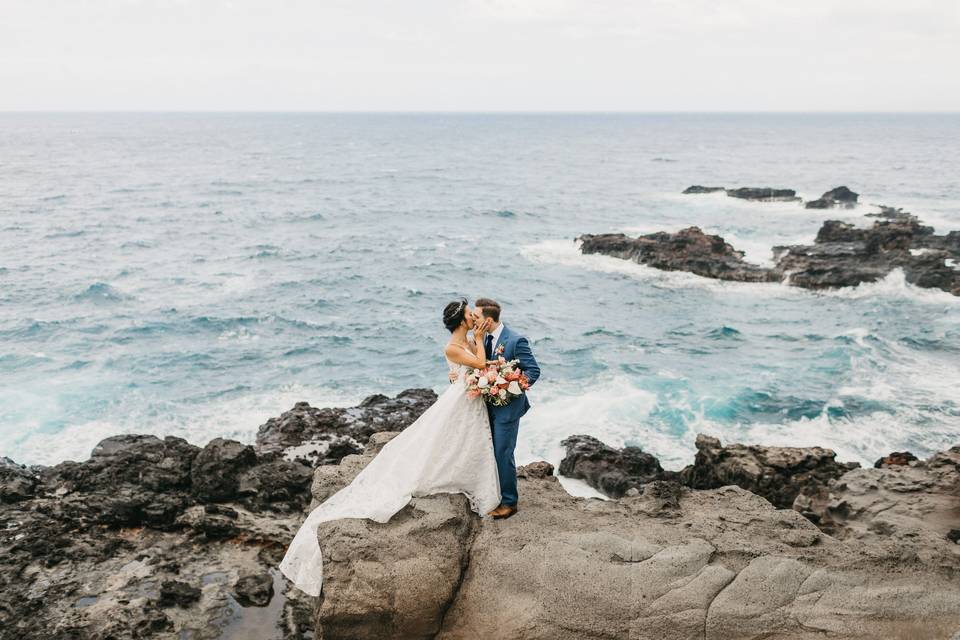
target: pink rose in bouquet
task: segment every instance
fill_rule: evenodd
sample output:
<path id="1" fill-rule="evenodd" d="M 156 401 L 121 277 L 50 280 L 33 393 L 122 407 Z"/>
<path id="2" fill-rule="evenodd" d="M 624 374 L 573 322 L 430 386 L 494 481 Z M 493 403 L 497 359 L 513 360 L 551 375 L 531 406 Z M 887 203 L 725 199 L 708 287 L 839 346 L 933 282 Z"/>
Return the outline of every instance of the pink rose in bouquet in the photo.
<path id="1" fill-rule="evenodd" d="M 482 369 L 476 369 L 464 377 L 468 396 L 472 398 L 481 398 L 485 401 L 495 406 L 505 406 L 529 388 L 529 382 L 521 370 L 517 368 L 518 360 L 508 361 L 501 357 L 494 363 L 489 365 Z"/>

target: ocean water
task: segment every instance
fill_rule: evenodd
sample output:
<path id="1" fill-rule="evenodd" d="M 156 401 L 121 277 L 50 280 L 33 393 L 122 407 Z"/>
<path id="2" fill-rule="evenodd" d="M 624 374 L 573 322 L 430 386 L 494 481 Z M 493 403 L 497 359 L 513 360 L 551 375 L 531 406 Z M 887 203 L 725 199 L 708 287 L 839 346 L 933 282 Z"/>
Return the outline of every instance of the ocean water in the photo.
<path id="1" fill-rule="evenodd" d="M 960 298 L 907 285 L 898 272 L 878 283 L 823 294 L 772 284 L 723 283 L 578 252 L 573 238 L 584 232 L 676 230 L 692 224 L 722 235 L 756 262 L 769 261 L 772 245 L 810 241 L 828 216 L 870 225 L 871 203 L 905 207 L 942 232 L 960 227 L 960 115 L 474 115 L 192 114 L 0 114 L 0 453 L 29 464 L 85 458 L 99 439 L 120 432 L 174 434 L 200 444 L 217 435 L 252 441 L 258 425 L 303 399 L 317 406 L 351 405 L 367 394 L 446 384 L 440 307 L 456 295 L 497 297 L 503 304 L 505 322 L 529 336 L 545 373 L 532 392 L 533 409 L 522 424 L 517 458 L 560 460 L 562 437 L 590 433 L 613 445 L 638 444 L 675 469 L 691 462 L 697 432 L 749 443 L 830 446 L 844 459 L 867 463 L 895 449 L 922 455 L 960 442 Z M 747 203 L 720 195 L 681 196 L 689 184 L 791 187 L 808 199 L 842 183 L 858 191 L 864 204 L 851 211 L 808 211 L 795 203 Z"/>

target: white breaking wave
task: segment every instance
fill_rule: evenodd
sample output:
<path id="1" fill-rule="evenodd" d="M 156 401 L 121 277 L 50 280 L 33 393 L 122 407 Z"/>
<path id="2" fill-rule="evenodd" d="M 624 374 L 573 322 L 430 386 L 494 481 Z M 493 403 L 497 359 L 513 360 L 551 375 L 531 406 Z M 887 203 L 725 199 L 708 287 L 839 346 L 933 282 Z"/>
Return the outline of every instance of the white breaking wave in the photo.
<path id="1" fill-rule="evenodd" d="M 670 289 L 684 288 L 709 290 L 715 292 L 760 295 L 782 299 L 825 296 L 837 298 L 857 299 L 878 297 L 907 299 L 926 304 L 960 305 L 960 297 L 937 289 L 921 288 L 906 282 L 902 269 L 895 269 L 884 278 L 876 282 L 835 289 L 811 290 L 780 283 L 754 283 L 717 280 L 682 271 L 665 271 L 628 260 L 597 254 L 581 254 L 577 242 L 561 240 L 549 240 L 523 246 L 520 254 L 535 264 L 568 266 L 604 273 L 614 273 L 633 277 L 651 286 Z"/>
<path id="2" fill-rule="evenodd" d="M 259 426 L 293 407 L 297 401 L 306 401 L 316 407 L 340 407 L 356 405 L 362 398 L 326 389 L 290 385 L 279 390 L 214 401 L 200 405 L 191 410 L 181 406 L 169 414 L 143 415 L 132 412 L 119 421 L 97 420 L 73 424 L 55 432 L 43 432 L 38 425 L 28 425 L 28 434 L 14 443 L 11 450 L 3 453 L 22 464 L 37 464 L 52 465 L 65 460 L 81 461 L 87 459 L 94 446 L 106 437 L 124 434 L 150 434 L 162 438 L 167 435 L 180 437 L 195 445 L 202 446 L 214 438 L 219 437 L 234 439 L 244 443 L 254 443 Z"/>

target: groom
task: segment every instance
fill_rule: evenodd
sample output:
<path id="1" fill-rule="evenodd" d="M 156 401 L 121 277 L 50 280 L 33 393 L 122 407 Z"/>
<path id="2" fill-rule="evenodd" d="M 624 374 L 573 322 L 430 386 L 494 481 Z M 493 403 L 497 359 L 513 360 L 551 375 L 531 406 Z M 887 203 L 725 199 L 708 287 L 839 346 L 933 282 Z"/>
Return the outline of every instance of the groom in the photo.
<path id="1" fill-rule="evenodd" d="M 514 456 L 520 419 L 531 406 L 525 393 L 504 406 L 487 405 L 501 492 L 501 504 L 488 514 L 497 519 L 508 518 L 516 513 L 518 500 L 516 466 Z M 532 386 L 540 376 L 540 369 L 527 339 L 500 322 L 501 306 L 490 298 L 478 298 L 475 302 L 477 321 L 486 323 L 489 332 L 485 339 L 486 359 L 492 360 L 502 357 L 507 361 L 518 360 L 518 367 L 527 377 Z"/>

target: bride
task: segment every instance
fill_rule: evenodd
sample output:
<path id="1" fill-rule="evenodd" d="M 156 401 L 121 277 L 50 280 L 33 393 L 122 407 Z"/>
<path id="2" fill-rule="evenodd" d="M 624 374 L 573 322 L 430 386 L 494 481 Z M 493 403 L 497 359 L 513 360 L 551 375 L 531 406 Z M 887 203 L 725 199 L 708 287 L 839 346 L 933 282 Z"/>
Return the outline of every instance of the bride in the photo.
<path id="1" fill-rule="evenodd" d="M 484 340 L 487 330 L 486 319 L 471 310 L 465 298 L 446 305 L 443 311 L 443 322 L 452 335 L 444 351 L 452 373 L 457 375 L 456 381 L 417 420 L 384 446 L 380 453 L 346 486 L 312 511 L 296 534 L 279 566 L 280 570 L 299 588 L 310 595 L 319 596 L 322 584 L 322 556 L 317 537 L 317 528 L 320 523 L 343 518 L 365 518 L 385 523 L 414 497 L 438 493 L 462 493 L 468 498 L 474 511 L 483 515 L 499 505 L 501 497 L 488 414 L 483 399 L 467 397 L 462 375 L 469 369 L 483 367 L 486 363 Z"/>

